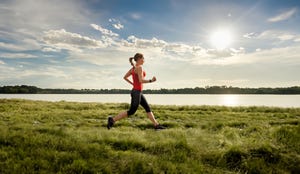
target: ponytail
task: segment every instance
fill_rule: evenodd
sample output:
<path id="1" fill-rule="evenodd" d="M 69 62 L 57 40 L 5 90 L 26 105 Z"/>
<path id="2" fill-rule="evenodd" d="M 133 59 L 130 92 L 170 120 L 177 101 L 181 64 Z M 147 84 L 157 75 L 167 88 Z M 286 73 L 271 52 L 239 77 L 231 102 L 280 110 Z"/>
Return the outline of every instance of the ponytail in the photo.
<path id="1" fill-rule="evenodd" d="M 134 63 L 131 61 L 135 58 L 131 57 L 129 59 L 130 64 L 134 67 Z"/>
<path id="2" fill-rule="evenodd" d="M 134 67 L 135 67 L 134 63 L 131 61 L 134 59 L 136 61 L 141 58 L 143 58 L 143 54 L 139 53 L 136 53 L 134 57 L 130 57 L 129 60 L 130 64 Z"/>

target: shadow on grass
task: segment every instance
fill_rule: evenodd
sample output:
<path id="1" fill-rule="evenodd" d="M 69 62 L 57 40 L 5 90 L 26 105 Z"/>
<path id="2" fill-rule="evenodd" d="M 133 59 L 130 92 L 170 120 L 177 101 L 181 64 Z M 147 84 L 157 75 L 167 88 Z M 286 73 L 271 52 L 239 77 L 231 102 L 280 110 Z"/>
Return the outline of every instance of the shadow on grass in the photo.
<path id="1" fill-rule="evenodd" d="M 154 126 L 151 124 L 136 124 L 135 127 L 142 130 L 153 129 L 154 129 Z"/>
<path id="2" fill-rule="evenodd" d="M 124 123 L 125 124 L 119 123 L 118 124 L 114 124 L 113 127 L 114 128 L 129 127 L 136 128 L 142 130 L 147 130 L 149 129 L 154 130 L 154 128 L 153 124 L 149 123 L 141 123 L 133 124 L 129 125 Z M 172 128 L 177 127 L 172 124 L 164 123 L 165 124 L 160 124 L 167 129 L 170 128 Z M 107 123 L 102 123 L 101 122 L 100 127 L 107 128 Z"/>
<path id="3" fill-rule="evenodd" d="M 292 158 L 292 156 L 284 155 L 280 154 L 279 150 L 270 146 L 266 145 L 260 147 L 249 149 L 248 150 L 237 148 L 232 148 L 223 153 L 218 152 L 214 152 L 207 154 L 202 155 L 202 162 L 217 168 L 222 168 L 233 171 L 244 173 L 273 173 L 283 169 L 292 173 L 299 173 L 299 159 L 295 158 Z"/>
<path id="4" fill-rule="evenodd" d="M 137 124 L 134 126 L 140 129 L 143 130 L 151 129 L 154 130 L 154 128 L 153 124 L 146 123 L 148 124 Z M 167 129 L 172 128 L 174 128 L 174 125 L 166 123 L 162 124 L 161 125 Z"/>

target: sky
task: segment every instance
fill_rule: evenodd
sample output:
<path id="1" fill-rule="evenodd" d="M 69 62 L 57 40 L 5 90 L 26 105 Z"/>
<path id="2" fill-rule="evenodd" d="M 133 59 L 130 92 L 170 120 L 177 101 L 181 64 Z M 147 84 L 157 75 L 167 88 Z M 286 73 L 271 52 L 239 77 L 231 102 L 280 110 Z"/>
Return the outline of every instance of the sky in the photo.
<path id="1" fill-rule="evenodd" d="M 143 53 L 145 60 L 143 67 L 147 74 L 146 79 L 156 75 L 157 82 L 145 85 L 145 89 L 178 88 L 188 88 L 212 86 L 256 87 L 287 87 L 300 85 L 300 0 L 294 0 L 209 0 L 71 0 L 0 0 L 0 86 L 13 85 L 30 85 L 45 88 L 106 89 L 128 89 L 132 87 L 122 78 L 131 67 L 128 59 L 136 53 Z"/>

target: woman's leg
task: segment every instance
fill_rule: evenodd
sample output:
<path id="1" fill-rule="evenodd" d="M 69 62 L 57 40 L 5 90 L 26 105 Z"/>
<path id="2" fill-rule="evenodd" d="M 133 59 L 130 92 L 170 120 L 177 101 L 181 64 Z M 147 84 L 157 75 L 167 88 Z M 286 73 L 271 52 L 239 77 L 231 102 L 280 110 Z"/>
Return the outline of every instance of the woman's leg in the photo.
<path id="1" fill-rule="evenodd" d="M 136 90 L 132 90 L 131 95 L 131 103 L 130 108 L 127 112 L 128 117 L 129 116 L 134 114 L 138 108 L 139 105 L 141 100 L 141 91 Z"/>
<path id="2" fill-rule="evenodd" d="M 147 115 L 149 119 L 150 119 L 154 126 L 160 125 L 159 124 L 156 120 L 153 114 L 153 112 L 148 112 Z"/>
<path id="3" fill-rule="evenodd" d="M 113 117 L 108 117 L 108 119 L 107 128 L 109 129 L 113 126 L 115 122 L 126 117 L 135 113 L 137 109 L 140 102 L 141 96 L 141 91 L 132 90 L 131 93 L 131 102 L 130 109 L 127 111 L 119 113 L 117 116 Z"/>
<path id="4" fill-rule="evenodd" d="M 131 100 L 130 109 L 127 111 L 119 113 L 116 117 L 113 118 L 114 121 L 117 121 L 124 118 L 134 114 L 136 111 L 140 102 L 141 98 L 141 93 L 140 91 L 132 90 L 131 95 Z"/>
<path id="5" fill-rule="evenodd" d="M 123 112 L 122 112 L 118 114 L 118 115 L 113 118 L 114 122 L 115 122 L 128 116 L 127 111 Z"/>
<path id="6" fill-rule="evenodd" d="M 142 105 L 146 112 L 149 119 L 150 119 L 154 126 L 160 125 L 159 124 L 156 120 L 152 111 L 151 110 L 149 105 L 146 99 L 142 93 L 141 95 L 141 99 L 140 104 Z"/>

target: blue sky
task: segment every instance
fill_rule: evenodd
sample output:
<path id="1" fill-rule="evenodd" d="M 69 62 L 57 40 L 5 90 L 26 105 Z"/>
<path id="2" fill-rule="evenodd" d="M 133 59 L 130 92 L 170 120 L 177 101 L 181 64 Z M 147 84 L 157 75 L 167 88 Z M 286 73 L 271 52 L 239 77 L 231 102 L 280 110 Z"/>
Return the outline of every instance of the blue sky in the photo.
<path id="1" fill-rule="evenodd" d="M 153 76 L 157 76 L 158 82 L 145 86 L 147 89 L 201 87 L 216 85 L 221 85 L 241 87 L 277 87 L 300 86 L 300 1 L 296 0 L 275 1 L 267 0 L 246 0 L 242 1 L 230 0 L 209 1 L 195 0 L 88 0 L 84 1 L 76 0 L 61 1 L 57 0 L 0 0 L 0 85 L 32 85 L 44 88 L 74 88 L 78 89 L 89 88 L 131 88 L 123 77 L 130 67 L 128 58 L 139 52 L 144 53 L 145 61 L 144 68 L 149 79 Z"/>

